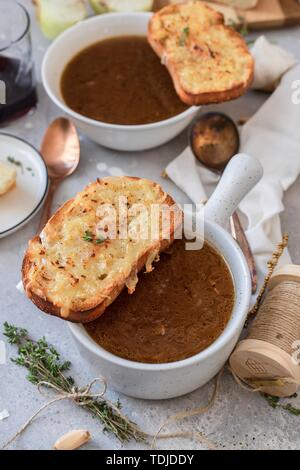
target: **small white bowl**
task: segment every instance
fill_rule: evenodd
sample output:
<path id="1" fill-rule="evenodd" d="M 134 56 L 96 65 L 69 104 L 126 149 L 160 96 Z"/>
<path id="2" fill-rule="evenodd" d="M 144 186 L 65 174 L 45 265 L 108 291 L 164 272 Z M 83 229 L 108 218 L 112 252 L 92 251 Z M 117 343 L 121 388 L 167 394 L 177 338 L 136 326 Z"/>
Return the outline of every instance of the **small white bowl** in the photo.
<path id="1" fill-rule="evenodd" d="M 198 111 L 199 107 L 190 107 L 185 111 L 169 119 L 151 124 L 130 126 L 109 124 L 91 119 L 79 114 L 67 106 L 62 97 L 60 86 L 62 74 L 66 66 L 73 57 L 88 46 L 108 37 L 132 35 L 146 35 L 151 13 L 114 13 L 97 16 L 83 21 L 66 31 L 55 40 L 46 52 L 42 66 L 42 80 L 47 93 L 54 103 L 73 120 L 78 127 L 94 141 L 109 148 L 124 151 L 140 151 L 156 147 L 169 141 L 176 136 L 188 126 Z"/>

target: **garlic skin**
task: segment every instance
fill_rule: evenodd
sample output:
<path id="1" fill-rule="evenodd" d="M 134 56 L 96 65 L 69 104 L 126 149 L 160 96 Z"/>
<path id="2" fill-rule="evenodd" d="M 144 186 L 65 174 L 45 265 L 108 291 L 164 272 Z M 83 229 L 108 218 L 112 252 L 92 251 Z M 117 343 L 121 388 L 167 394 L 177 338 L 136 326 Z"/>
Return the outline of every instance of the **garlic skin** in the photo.
<path id="1" fill-rule="evenodd" d="M 54 39 L 61 33 L 78 22 L 86 18 L 88 15 L 84 0 L 35 0 L 37 18 L 43 33 L 48 39 Z"/>
<path id="2" fill-rule="evenodd" d="M 73 430 L 64 435 L 58 439 L 54 445 L 54 449 L 59 450 L 75 450 L 77 449 L 86 443 L 91 439 L 91 434 L 86 430 Z"/>
<path id="3" fill-rule="evenodd" d="M 135 12 L 142 11 L 144 12 L 152 10 L 154 1 L 152 0 L 90 0 L 90 3 L 95 13 L 99 14 L 107 12 Z"/>
<path id="4" fill-rule="evenodd" d="M 260 36 L 255 42 L 251 50 L 251 52 L 255 62 L 254 76 L 254 80 L 252 85 L 252 89 L 273 92 L 279 83 L 283 75 L 297 63 L 296 58 L 286 50 L 275 44 L 270 43 L 265 36 Z"/>

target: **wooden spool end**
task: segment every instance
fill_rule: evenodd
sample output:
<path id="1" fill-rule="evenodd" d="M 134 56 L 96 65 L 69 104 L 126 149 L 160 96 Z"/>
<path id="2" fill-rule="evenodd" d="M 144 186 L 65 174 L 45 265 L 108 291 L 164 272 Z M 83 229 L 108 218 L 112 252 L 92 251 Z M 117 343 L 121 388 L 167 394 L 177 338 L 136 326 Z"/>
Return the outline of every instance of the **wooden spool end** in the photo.
<path id="1" fill-rule="evenodd" d="M 270 290 L 272 289 L 282 282 L 287 281 L 291 281 L 300 283 L 300 265 L 285 265 L 281 267 L 276 269 L 270 280 L 268 288 Z"/>
<path id="2" fill-rule="evenodd" d="M 264 381 L 272 380 L 283 377 L 299 383 L 300 379 L 300 368 L 290 355 L 276 346 L 263 341 L 251 339 L 240 342 L 230 359 L 230 365 L 235 374 L 244 381 L 254 388 L 261 388 L 261 392 L 280 397 L 288 397 L 296 393 L 299 387 L 297 383 L 284 383 L 274 381 L 274 385 L 264 385 Z"/>
<path id="3" fill-rule="evenodd" d="M 230 358 L 230 365 L 234 373 L 241 379 L 254 388 L 259 388 L 262 392 L 279 397 L 288 397 L 296 393 L 299 387 L 300 381 L 300 367 L 295 358 L 279 347 L 265 341 L 253 339 L 245 339 L 239 343 Z M 270 281 L 269 289 L 273 289 L 280 283 L 286 281 L 300 282 L 300 266 L 291 265 L 287 265 L 276 270 Z M 288 379 L 296 383 L 284 383 L 280 378 Z M 264 381 L 272 381 L 273 383 L 264 384 Z"/>

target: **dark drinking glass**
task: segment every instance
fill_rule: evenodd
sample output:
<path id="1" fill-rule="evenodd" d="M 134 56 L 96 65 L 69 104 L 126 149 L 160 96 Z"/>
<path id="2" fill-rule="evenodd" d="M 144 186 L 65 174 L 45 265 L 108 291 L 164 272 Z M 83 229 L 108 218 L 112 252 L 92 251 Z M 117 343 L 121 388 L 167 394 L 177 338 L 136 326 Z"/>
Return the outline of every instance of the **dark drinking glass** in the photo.
<path id="1" fill-rule="evenodd" d="M 30 18 L 25 8 L 21 5 L 13 0 L 0 0 L 0 126 L 27 113 L 31 108 L 35 106 L 37 101 L 36 86 L 32 57 L 32 50 L 30 32 Z"/>

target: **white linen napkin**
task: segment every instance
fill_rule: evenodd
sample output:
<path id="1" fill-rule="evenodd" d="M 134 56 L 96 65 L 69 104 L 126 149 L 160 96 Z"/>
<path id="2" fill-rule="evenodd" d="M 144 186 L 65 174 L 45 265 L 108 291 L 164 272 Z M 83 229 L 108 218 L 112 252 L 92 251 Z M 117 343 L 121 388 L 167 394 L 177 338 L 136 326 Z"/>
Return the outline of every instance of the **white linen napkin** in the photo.
<path id="1" fill-rule="evenodd" d="M 274 91 L 283 75 L 289 70 L 296 65 L 297 61 L 294 55 L 278 45 L 270 42 L 265 36 L 260 36 L 255 41 L 251 49 L 251 53 L 254 59 L 255 64 L 254 73 L 254 79 L 252 85 L 253 89 L 270 91 Z"/>
<path id="2" fill-rule="evenodd" d="M 283 194 L 297 178 L 300 173 L 300 103 L 296 104 L 298 100 L 292 99 L 297 83 L 300 88 L 300 65 L 297 65 L 284 76 L 281 83 L 277 89 L 259 110 L 243 127 L 241 133 L 241 152 L 249 154 L 259 159 L 264 169 L 264 175 L 261 181 L 246 197 L 239 206 L 240 211 L 245 215 L 248 222 L 246 233 L 256 259 L 258 271 L 261 281 L 267 270 L 267 263 L 277 245 L 281 240 L 282 236 L 279 214 L 284 210 L 283 201 Z M 168 165 L 166 172 L 168 176 L 195 204 L 202 202 L 206 199 L 206 194 L 210 195 L 218 180 L 217 176 L 199 164 L 188 147 L 184 152 Z M 281 264 L 291 262 L 287 250 L 281 259 Z"/>

